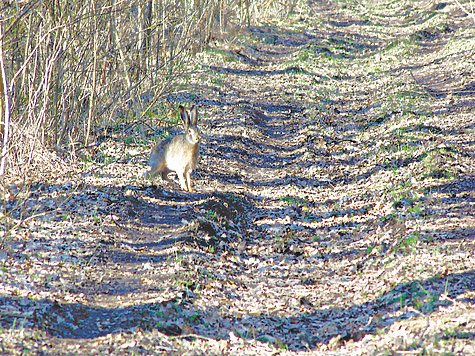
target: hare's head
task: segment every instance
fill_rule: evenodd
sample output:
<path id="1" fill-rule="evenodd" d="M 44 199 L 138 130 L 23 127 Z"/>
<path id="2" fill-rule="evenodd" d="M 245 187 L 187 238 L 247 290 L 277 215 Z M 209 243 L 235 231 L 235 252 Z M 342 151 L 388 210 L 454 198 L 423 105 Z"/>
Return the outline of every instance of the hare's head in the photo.
<path id="1" fill-rule="evenodd" d="M 200 132 L 197 126 L 198 115 L 196 106 L 194 104 L 189 110 L 180 105 L 179 107 L 180 115 L 183 121 L 185 130 L 185 134 L 187 141 L 191 144 L 196 144 L 200 142 L 201 138 Z"/>

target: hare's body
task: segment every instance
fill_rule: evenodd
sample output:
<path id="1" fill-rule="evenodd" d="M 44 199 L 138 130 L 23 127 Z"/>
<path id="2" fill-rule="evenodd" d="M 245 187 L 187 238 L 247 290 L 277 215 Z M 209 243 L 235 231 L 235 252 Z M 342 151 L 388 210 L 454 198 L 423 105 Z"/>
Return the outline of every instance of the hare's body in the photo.
<path id="1" fill-rule="evenodd" d="M 196 125 L 197 121 L 197 110 L 195 106 L 188 110 L 180 106 L 179 110 L 185 126 L 185 134 L 176 136 L 158 143 L 152 151 L 148 163 L 151 168 L 144 176 L 150 178 L 154 177 L 160 174 L 163 180 L 169 181 L 168 174 L 172 172 L 176 172 L 179 178 L 181 189 L 192 192 L 193 190 L 191 183 L 191 173 L 198 163 L 199 153 L 200 133 Z"/>

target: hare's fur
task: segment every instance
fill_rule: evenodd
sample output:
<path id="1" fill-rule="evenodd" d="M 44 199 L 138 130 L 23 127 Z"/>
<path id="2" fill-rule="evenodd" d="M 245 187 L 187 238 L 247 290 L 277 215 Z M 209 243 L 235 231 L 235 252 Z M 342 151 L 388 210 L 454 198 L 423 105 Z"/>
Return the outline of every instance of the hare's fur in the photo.
<path id="1" fill-rule="evenodd" d="M 185 135 L 178 135 L 172 138 L 162 141 L 155 146 L 151 153 L 148 164 L 152 168 L 144 174 L 146 178 L 152 178 L 160 174 L 162 179 L 169 182 L 168 174 L 171 172 L 176 172 L 178 176 L 181 188 L 186 191 L 192 192 L 193 190 L 191 183 L 191 173 L 198 163 L 199 151 L 199 145 L 201 138 L 199 130 L 196 125 L 198 116 L 196 106 L 193 105 L 189 110 L 180 105 L 179 109 L 184 125 L 185 131 Z"/>

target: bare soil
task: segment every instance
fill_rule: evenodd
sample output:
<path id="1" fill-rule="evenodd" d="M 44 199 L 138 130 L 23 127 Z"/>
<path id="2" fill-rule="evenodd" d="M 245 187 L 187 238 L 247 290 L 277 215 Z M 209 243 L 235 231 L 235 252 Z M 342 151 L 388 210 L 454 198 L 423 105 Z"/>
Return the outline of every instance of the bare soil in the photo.
<path id="1" fill-rule="evenodd" d="M 143 179 L 147 156 L 159 133 L 179 132 L 181 128 L 148 130 L 145 142 L 134 132 L 119 129 L 79 163 L 68 163 L 28 184 L 13 182 L 4 194 L 5 228 L 0 255 L 0 354 L 192 354 L 201 355 L 331 354 L 475 354 L 475 220 L 474 216 L 475 64 L 475 26 L 454 2 L 433 6 L 423 1 L 378 2 L 318 2 L 286 21 L 248 28 L 232 42 L 213 41 L 210 49 L 198 56 L 190 74 L 168 100 L 174 108 L 180 103 L 199 105 L 203 138 L 200 164 L 192 176 L 197 193 L 182 192 L 178 187 Z"/>

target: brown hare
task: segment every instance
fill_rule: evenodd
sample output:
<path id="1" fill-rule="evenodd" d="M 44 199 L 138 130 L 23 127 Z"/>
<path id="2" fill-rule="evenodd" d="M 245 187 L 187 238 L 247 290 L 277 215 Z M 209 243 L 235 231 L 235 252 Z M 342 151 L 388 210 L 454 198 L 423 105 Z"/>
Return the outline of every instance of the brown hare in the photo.
<path id="1" fill-rule="evenodd" d="M 181 188 L 186 191 L 193 192 L 190 175 L 197 164 L 199 156 L 199 146 L 201 138 L 200 132 L 197 126 L 198 113 L 195 104 L 189 110 L 180 105 L 179 112 L 184 124 L 185 134 L 176 136 L 165 140 L 158 143 L 152 151 L 147 164 L 152 168 L 144 174 L 144 178 L 152 178 L 156 176 L 160 173 L 162 179 L 171 183 L 167 175 L 171 172 L 176 172 L 178 176 Z"/>

